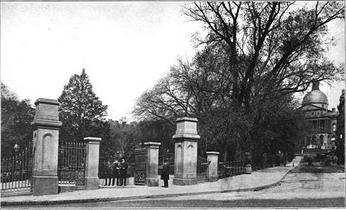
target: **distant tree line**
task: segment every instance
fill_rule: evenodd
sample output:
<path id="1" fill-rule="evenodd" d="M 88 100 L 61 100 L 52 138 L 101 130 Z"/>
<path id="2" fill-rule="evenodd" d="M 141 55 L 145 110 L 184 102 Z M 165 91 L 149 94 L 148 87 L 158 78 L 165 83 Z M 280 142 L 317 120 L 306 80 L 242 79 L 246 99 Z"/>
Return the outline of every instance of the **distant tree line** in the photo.
<path id="1" fill-rule="evenodd" d="M 14 145 L 17 144 L 23 149 L 28 146 L 29 143 L 32 139 L 32 129 L 30 124 L 33 120 L 35 109 L 31 105 L 29 100 L 24 100 L 20 101 L 15 93 L 9 90 L 9 89 L 5 84 L 1 83 L 1 157 L 7 157 L 11 156 L 15 154 Z"/>

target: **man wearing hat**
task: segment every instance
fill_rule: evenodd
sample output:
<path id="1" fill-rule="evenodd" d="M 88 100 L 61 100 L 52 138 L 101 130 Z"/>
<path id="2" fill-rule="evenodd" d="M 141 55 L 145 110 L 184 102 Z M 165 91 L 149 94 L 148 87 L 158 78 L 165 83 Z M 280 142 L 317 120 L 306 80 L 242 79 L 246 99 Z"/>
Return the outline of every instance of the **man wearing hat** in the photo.
<path id="1" fill-rule="evenodd" d="M 169 166 L 168 159 L 166 159 L 163 165 L 162 171 L 161 174 L 161 178 L 164 182 L 164 187 L 168 188 L 169 173 L 170 169 Z"/>

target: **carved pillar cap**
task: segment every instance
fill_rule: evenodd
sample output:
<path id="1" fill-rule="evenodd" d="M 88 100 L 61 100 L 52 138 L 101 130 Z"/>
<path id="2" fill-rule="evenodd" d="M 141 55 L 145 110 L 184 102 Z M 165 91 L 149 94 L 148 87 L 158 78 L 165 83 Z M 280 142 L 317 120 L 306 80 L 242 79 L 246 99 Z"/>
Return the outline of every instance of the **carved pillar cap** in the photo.
<path id="1" fill-rule="evenodd" d="M 185 117 L 181 117 L 183 118 L 179 118 L 175 121 L 177 122 L 177 127 L 175 135 L 174 134 L 173 139 L 175 139 L 175 141 L 187 140 L 191 140 L 195 141 L 199 139 L 200 139 L 200 137 L 197 132 L 197 122 L 198 122 L 197 118 Z"/>
<path id="2" fill-rule="evenodd" d="M 219 155 L 219 152 L 211 151 L 206 152 L 207 155 Z"/>
<path id="3" fill-rule="evenodd" d="M 59 100 L 52 99 L 40 98 L 35 101 L 35 105 L 37 105 L 41 103 L 56 105 L 57 105 L 61 104 L 57 101 Z"/>
<path id="4" fill-rule="evenodd" d="M 85 136 L 84 141 L 91 142 L 99 142 L 103 139 L 102 138 L 94 137 L 86 137 Z"/>
<path id="5" fill-rule="evenodd" d="M 179 118 L 175 121 L 177 122 L 186 121 L 194 122 L 198 122 L 198 119 L 197 118 L 189 117 L 181 117 L 183 118 Z"/>
<path id="6" fill-rule="evenodd" d="M 158 142 L 144 142 L 144 146 L 147 147 L 155 147 L 153 148 L 157 147 L 157 148 L 162 144 Z"/>
<path id="7" fill-rule="evenodd" d="M 32 123 L 30 124 L 37 128 L 38 126 L 51 128 L 56 129 L 62 126 L 62 122 L 59 121 L 59 113 L 58 109 L 59 103 L 57 100 L 54 99 L 38 98 L 35 103 L 36 107 L 34 119 Z"/>

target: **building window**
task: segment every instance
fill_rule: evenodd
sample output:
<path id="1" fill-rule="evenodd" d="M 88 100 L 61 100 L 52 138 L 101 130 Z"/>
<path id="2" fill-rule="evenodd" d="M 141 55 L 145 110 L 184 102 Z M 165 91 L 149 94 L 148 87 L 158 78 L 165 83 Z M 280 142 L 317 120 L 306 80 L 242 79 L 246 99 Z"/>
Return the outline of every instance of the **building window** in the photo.
<path id="1" fill-rule="evenodd" d="M 312 143 L 313 145 L 317 145 L 316 136 L 313 136 L 312 139 Z"/>
<path id="2" fill-rule="evenodd" d="M 324 142 L 323 139 L 324 141 L 324 136 L 322 135 L 320 135 L 320 146 L 322 146 Z"/>

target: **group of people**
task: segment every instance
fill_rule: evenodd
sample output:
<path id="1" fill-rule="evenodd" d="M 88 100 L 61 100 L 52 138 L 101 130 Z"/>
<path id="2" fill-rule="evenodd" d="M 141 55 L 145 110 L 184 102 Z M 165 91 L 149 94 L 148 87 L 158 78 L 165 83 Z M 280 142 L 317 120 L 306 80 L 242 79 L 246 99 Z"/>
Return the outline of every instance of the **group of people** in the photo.
<path id="1" fill-rule="evenodd" d="M 118 158 L 120 159 L 114 161 L 113 164 L 109 159 L 106 166 L 107 167 L 105 181 L 105 186 L 110 186 L 114 186 L 115 184 L 115 178 L 116 180 L 116 186 L 126 186 L 126 181 L 128 165 L 124 158 Z M 164 182 L 164 187 L 168 187 L 169 174 L 170 170 L 169 164 L 167 159 L 163 165 L 161 173 L 161 178 Z"/>
<path id="2" fill-rule="evenodd" d="M 110 186 L 112 184 L 113 187 L 115 184 L 115 178 L 116 180 L 116 186 L 126 186 L 126 181 L 128 165 L 124 158 L 120 158 L 117 160 L 115 160 L 112 164 L 109 159 L 107 163 L 107 168 L 105 182 L 105 186 L 107 186 L 107 178 L 108 180 L 108 186 Z"/>

